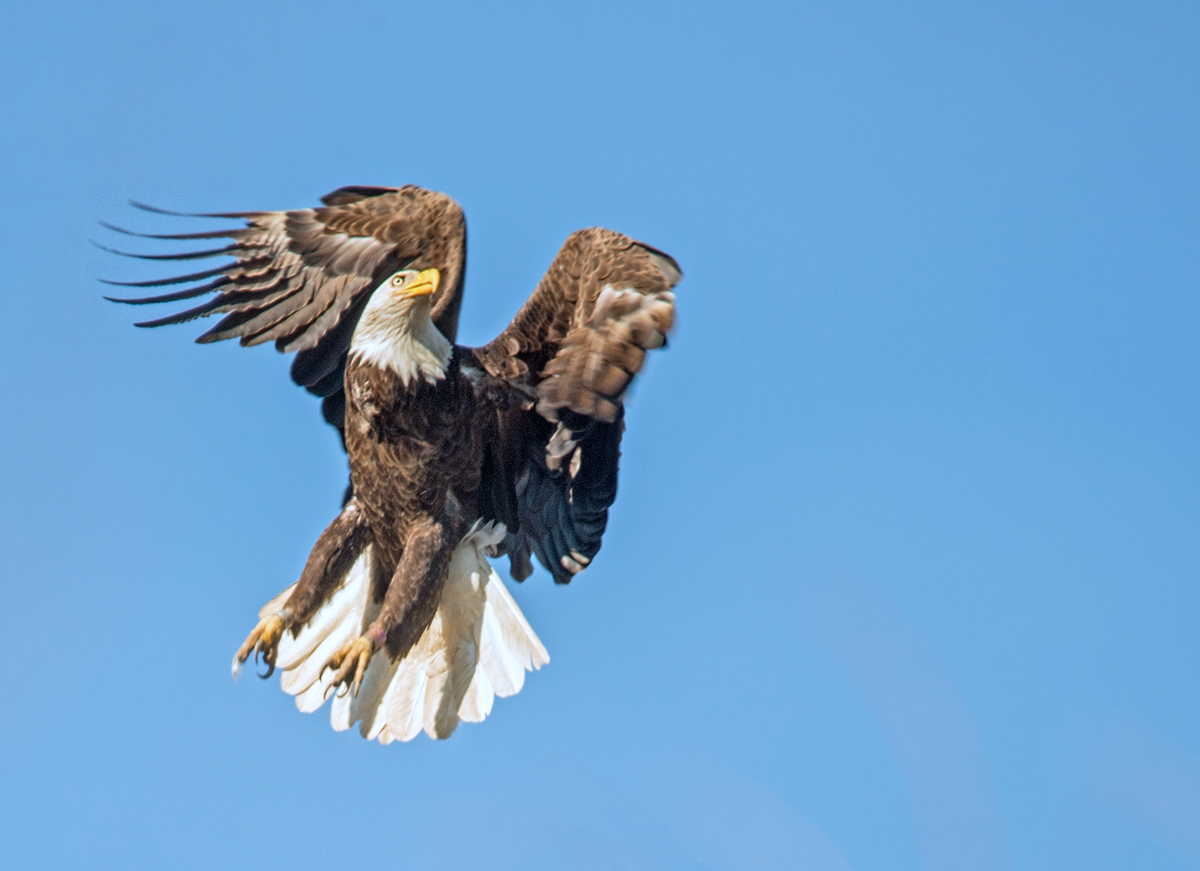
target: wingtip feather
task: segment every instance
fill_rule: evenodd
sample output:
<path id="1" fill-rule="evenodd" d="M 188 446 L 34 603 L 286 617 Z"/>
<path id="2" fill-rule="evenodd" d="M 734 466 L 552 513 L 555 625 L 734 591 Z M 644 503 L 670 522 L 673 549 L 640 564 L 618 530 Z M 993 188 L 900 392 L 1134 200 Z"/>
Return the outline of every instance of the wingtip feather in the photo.
<path id="1" fill-rule="evenodd" d="M 236 244 L 226 246 L 216 249 L 209 249 L 200 251 L 158 255 L 127 252 L 106 246 L 90 238 L 89 243 L 103 251 L 124 257 L 146 260 L 165 261 L 195 260 L 224 255 L 235 256 L 238 249 Z"/>
<path id="2" fill-rule="evenodd" d="M 137 232 L 103 221 L 97 221 L 100 226 L 115 232 L 133 237 L 163 240 L 195 240 L 219 238 L 236 238 L 246 233 L 246 228 L 242 227 L 211 231 L 177 234 L 156 234 Z"/>
<path id="3" fill-rule="evenodd" d="M 114 286 L 131 287 L 157 287 L 197 281 L 223 274 L 235 264 L 230 264 L 212 269 L 186 275 L 148 281 L 128 282 L 100 279 L 101 282 Z M 255 261 L 246 261 L 242 266 L 252 265 Z"/>
<path id="4" fill-rule="evenodd" d="M 160 208 L 131 199 L 127 201 L 130 205 L 140 210 L 152 213 L 178 217 L 230 218 L 252 218 L 266 213 L 260 211 L 250 212 L 199 213 L 174 211 Z"/>

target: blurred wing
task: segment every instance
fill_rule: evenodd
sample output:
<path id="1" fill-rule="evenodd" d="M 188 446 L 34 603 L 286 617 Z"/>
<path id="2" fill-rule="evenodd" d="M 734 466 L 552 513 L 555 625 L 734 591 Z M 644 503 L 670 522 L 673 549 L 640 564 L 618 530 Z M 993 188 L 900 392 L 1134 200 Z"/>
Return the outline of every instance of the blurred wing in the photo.
<path id="1" fill-rule="evenodd" d="M 190 260 L 227 255 L 236 261 L 213 269 L 155 281 L 106 283 L 132 287 L 191 286 L 172 292 L 149 297 L 113 300 L 131 304 L 167 303 L 215 294 L 200 305 L 137 326 L 154 327 L 220 314 L 225 317 L 196 340 L 202 343 L 237 338 L 244 347 L 273 340 L 280 352 L 297 352 L 291 372 L 294 381 L 322 398 L 325 418 L 341 431 L 344 414 L 342 377 L 351 335 L 371 291 L 391 273 L 415 263 L 435 265 L 445 273 L 434 302 L 433 318 L 441 331 L 453 342 L 461 303 L 465 258 L 465 221 L 460 208 L 449 196 L 410 185 L 400 188 L 344 187 L 322 198 L 322 208 L 289 211 L 206 214 L 195 217 L 244 218 L 246 226 L 224 230 L 170 235 L 140 234 L 105 225 L 128 235 L 174 240 L 229 239 L 232 243 L 216 249 L 169 255 L 127 255 L 154 260 Z"/>
<path id="2" fill-rule="evenodd" d="M 473 352 L 488 374 L 536 392 L 536 408 L 499 410 L 499 436 L 489 468 L 494 513 L 511 529 L 506 542 L 514 577 L 522 581 L 531 571 L 530 555 L 534 553 L 558 583 L 566 583 L 589 564 L 599 550 L 609 508 L 615 499 L 625 390 L 644 363 L 645 351 L 662 346 L 674 319 L 674 296 L 670 290 L 683 276 L 676 262 L 664 253 L 612 231 L 593 228 L 570 236 L 537 288 L 510 325 L 493 341 Z M 512 484 L 506 494 L 495 477 Z"/>

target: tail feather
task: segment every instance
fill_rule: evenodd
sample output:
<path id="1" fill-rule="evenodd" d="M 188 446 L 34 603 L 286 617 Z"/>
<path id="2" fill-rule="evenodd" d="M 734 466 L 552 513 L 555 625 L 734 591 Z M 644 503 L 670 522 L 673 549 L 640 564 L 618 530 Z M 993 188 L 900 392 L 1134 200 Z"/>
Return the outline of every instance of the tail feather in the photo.
<path id="1" fill-rule="evenodd" d="M 459 716 L 461 720 L 474 723 L 481 722 L 490 714 L 496 695 L 484 668 L 477 668 L 459 711 Z"/>
<path id="2" fill-rule="evenodd" d="M 432 738 L 448 738 L 458 725 L 458 713 L 478 663 L 481 628 L 486 608 L 486 587 L 490 582 L 491 567 L 469 538 L 452 556 L 449 574 L 437 615 L 427 634 L 431 654 L 428 661 L 429 687 L 425 702 L 424 729 Z"/>
<path id="3" fill-rule="evenodd" d="M 496 524 L 475 527 L 456 548 L 438 609 L 429 627 L 403 659 L 393 663 L 383 650 L 373 655 L 357 695 L 336 695 L 331 706 L 331 726 L 340 732 L 358 723 L 362 736 L 385 743 L 410 740 L 423 730 L 432 738 L 447 738 L 461 721 L 480 722 L 490 714 L 496 696 L 511 696 L 522 689 L 526 670 L 536 670 L 549 661 L 549 656 L 504 585 L 485 558 L 485 552 L 504 539 L 504 526 Z M 381 605 L 369 601 L 372 552 L 368 546 L 350 570 L 343 585 L 296 636 L 286 631 L 278 655 L 282 689 L 295 696 L 298 709 L 305 712 L 316 711 L 331 693 L 332 671 L 323 668 L 335 649 L 364 631 Z M 291 588 L 264 606 L 263 613 L 279 609 Z"/>
<path id="4" fill-rule="evenodd" d="M 409 741 L 421 731 L 428 677 L 422 661 L 412 660 L 398 669 L 387 694 L 386 721 L 379 735 L 380 742 L 386 744 L 394 740 Z"/>
<path id="5" fill-rule="evenodd" d="M 360 722 L 360 731 L 364 737 L 374 738 L 386 723 L 386 716 L 381 716 L 386 709 L 382 705 L 383 698 L 397 671 L 400 663 L 393 663 L 386 654 L 373 656 L 366 671 L 357 695 L 348 697 L 349 702 L 345 717 L 345 728 L 349 728 L 354 722 Z"/>
<path id="6" fill-rule="evenodd" d="M 488 590 L 488 608 L 483 625 L 484 669 L 497 696 L 506 697 L 518 693 L 523 687 L 526 670 L 536 670 L 549 661 L 548 653 L 537 637 L 503 584 L 497 582 L 494 589 L 490 584 Z"/>

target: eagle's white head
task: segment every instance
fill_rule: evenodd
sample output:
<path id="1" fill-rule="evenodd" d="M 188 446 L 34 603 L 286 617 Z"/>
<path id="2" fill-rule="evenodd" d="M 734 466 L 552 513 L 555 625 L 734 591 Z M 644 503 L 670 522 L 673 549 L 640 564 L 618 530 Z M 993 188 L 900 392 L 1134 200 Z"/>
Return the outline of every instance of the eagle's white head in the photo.
<path id="1" fill-rule="evenodd" d="M 418 377 L 432 383 L 444 378 L 453 347 L 431 320 L 432 298 L 439 284 L 440 272 L 434 268 L 421 270 L 404 270 L 394 273 L 373 292 L 359 320 L 351 339 L 350 354 L 365 362 L 394 371 L 406 387 Z"/>

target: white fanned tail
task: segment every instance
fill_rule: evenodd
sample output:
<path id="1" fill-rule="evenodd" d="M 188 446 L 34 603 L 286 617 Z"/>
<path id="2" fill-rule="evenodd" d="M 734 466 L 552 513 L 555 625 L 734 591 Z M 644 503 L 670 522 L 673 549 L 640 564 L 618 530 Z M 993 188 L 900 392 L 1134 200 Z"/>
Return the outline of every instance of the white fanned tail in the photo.
<path id="1" fill-rule="evenodd" d="M 490 714 L 496 696 L 512 696 L 522 689 L 526 673 L 550 662 L 548 654 L 484 553 L 504 539 L 504 526 L 491 523 L 475 528 L 459 543 L 451 558 L 447 581 L 435 616 L 423 635 L 403 659 L 393 664 L 383 649 L 374 652 L 357 695 L 335 695 L 329 683 L 334 670 L 322 668 L 336 649 L 365 632 L 382 604 L 369 601 L 372 551 L 369 545 L 349 571 L 343 584 L 295 638 L 288 629 L 280 641 L 277 660 L 283 690 L 295 696 L 297 707 L 304 712 L 316 711 L 332 695 L 331 720 L 334 730 L 346 730 L 357 722 L 364 737 L 386 743 L 412 740 L 422 729 L 432 738 L 449 738 L 460 721 L 480 722 Z M 290 587 L 262 608 L 260 618 L 278 611 L 291 591 Z"/>

